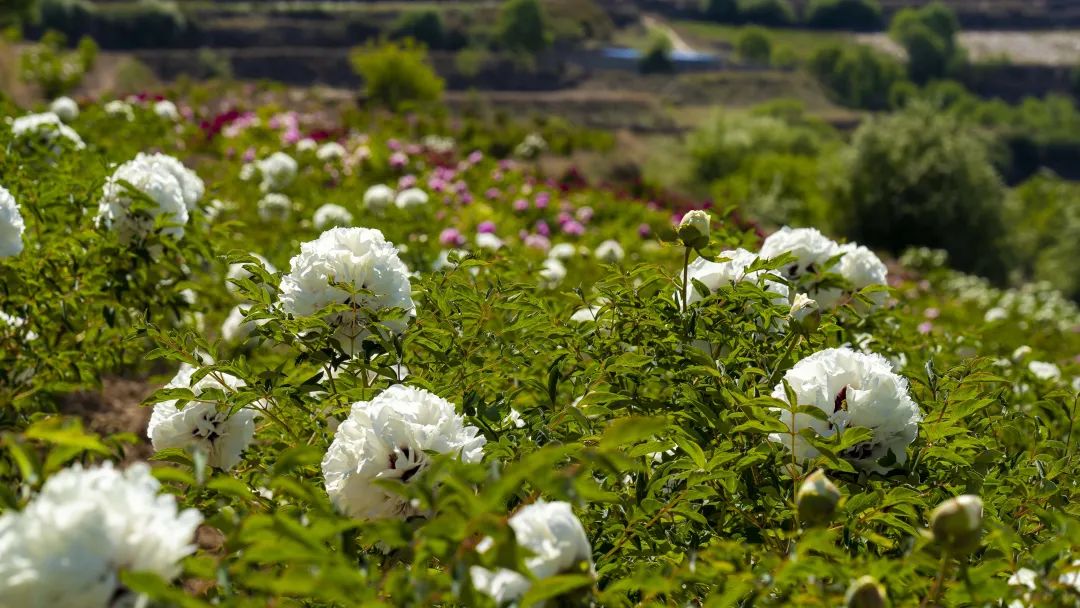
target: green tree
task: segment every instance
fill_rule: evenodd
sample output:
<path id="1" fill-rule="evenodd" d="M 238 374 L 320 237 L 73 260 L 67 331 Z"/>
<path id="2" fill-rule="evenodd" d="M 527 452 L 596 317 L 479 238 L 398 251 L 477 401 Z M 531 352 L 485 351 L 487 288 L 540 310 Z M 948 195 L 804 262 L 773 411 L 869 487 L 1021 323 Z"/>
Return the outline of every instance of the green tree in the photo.
<path id="1" fill-rule="evenodd" d="M 438 101 L 441 97 L 445 84 L 428 63 L 426 49 L 420 44 L 410 39 L 400 43 L 391 42 L 371 43 L 352 52 L 350 59 L 354 69 L 363 79 L 367 97 L 375 102 L 395 110 L 408 103 L 421 103 Z"/>
<path id="2" fill-rule="evenodd" d="M 882 24 L 882 16 L 880 7 L 875 0 L 812 0 L 806 11 L 806 23 L 813 28 L 865 31 L 873 31 L 879 29 Z"/>
<path id="3" fill-rule="evenodd" d="M 738 12 L 739 20 L 744 22 L 768 26 L 789 26 L 795 22 L 795 13 L 790 3 L 786 0 L 738 0 Z"/>
<path id="4" fill-rule="evenodd" d="M 1003 185 L 991 162 L 988 145 L 984 137 L 958 118 L 925 103 L 916 103 L 899 113 L 870 119 L 861 126 L 853 137 L 851 162 L 847 172 L 846 220 L 848 236 L 866 245 L 900 252 L 911 245 L 945 249 L 956 267 L 998 279 L 1004 278 L 1004 225 L 1002 219 Z"/>
<path id="5" fill-rule="evenodd" d="M 672 44 L 669 38 L 661 32 L 653 32 L 650 42 L 639 63 L 639 71 L 643 73 L 666 73 L 672 71 L 674 67 L 671 58 Z"/>
<path id="6" fill-rule="evenodd" d="M 701 7 L 702 14 L 709 20 L 720 22 L 734 22 L 738 17 L 738 7 L 737 0 L 702 0 Z"/>
<path id="7" fill-rule="evenodd" d="M 846 106 L 873 110 L 884 109 L 890 106 L 890 93 L 897 83 L 904 80 L 904 69 L 895 59 L 862 45 L 830 45 L 815 51 L 808 61 L 807 68 L 829 92 L 835 100 Z"/>
<path id="8" fill-rule="evenodd" d="M 550 42 L 546 19 L 541 5 L 538 0 L 508 0 L 502 7 L 498 25 L 499 39 L 508 49 L 532 53 L 536 53 L 547 47 Z"/>
<path id="9" fill-rule="evenodd" d="M 743 29 L 736 40 L 735 49 L 740 58 L 747 62 L 758 64 L 769 64 L 772 56 L 772 43 L 767 31 L 761 27 L 751 26 Z"/>
<path id="10" fill-rule="evenodd" d="M 442 48 L 445 42 L 446 32 L 439 12 L 431 9 L 405 12 L 392 27 L 392 36 L 396 39 L 412 38 L 424 44 L 429 48 Z"/>
<path id="11" fill-rule="evenodd" d="M 959 29 L 959 24 L 951 9 L 937 2 L 916 9 L 904 9 L 895 15 L 889 27 L 889 35 L 906 50 L 908 57 L 908 65 L 909 77 L 917 83 L 922 84 L 934 79 L 945 78 L 961 66 L 964 61 L 964 55 L 956 40 Z"/>

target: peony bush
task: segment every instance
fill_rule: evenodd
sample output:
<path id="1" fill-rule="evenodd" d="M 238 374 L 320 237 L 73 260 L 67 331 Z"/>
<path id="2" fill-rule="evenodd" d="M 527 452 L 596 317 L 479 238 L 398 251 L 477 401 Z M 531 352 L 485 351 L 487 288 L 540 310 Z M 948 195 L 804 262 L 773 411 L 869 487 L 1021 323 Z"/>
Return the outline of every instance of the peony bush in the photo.
<path id="1" fill-rule="evenodd" d="M 537 131 L 503 143 L 503 133 L 433 115 L 373 115 L 256 105 L 254 90 L 217 95 L 85 102 L 61 122 L 12 107 L 0 134 L 13 142 L 0 155 L 0 608 L 35 606 L 693 606 L 1073 605 L 1080 601 L 1080 522 L 1074 478 L 1080 398 L 1080 315 L 1075 304 L 1042 284 L 1006 290 L 951 269 L 943 251 L 912 250 L 896 261 L 804 226 L 763 231 L 725 210 L 676 208 L 568 177 L 550 177 L 535 161 L 558 134 Z M 133 401 L 110 389 L 122 381 L 144 389 Z"/>

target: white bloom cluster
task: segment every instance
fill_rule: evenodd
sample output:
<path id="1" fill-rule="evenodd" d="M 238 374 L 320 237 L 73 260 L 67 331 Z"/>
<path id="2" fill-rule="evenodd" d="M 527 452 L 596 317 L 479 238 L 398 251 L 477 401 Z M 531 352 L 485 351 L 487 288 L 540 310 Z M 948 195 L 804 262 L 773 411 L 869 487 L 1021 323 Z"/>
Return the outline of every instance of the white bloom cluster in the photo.
<path id="1" fill-rule="evenodd" d="M 318 239 L 302 244 L 300 253 L 292 258 L 290 272 L 282 278 L 280 302 L 284 311 L 296 315 L 311 315 L 331 304 L 349 304 L 353 310 L 336 314 L 329 322 L 338 328 L 337 337 L 347 352 L 355 352 L 363 340 L 372 335 L 370 319 L 373 313 L 393 308 L 401 309 L 409 318 L 415 315 L 407 267 L 399 258 L 396 248 L 377 229 L 354 228 L 333 228 L 322 233 Z M 401 317 L 380 320 L 380 324 L 394 334 L 401 334 L 410 320 Z M 342 283 L 350 286 L 359 293 L 353 294 L 330 283 Z"/>
<path id="2" fill-rule="evenodd" d="M 1028 363 L 1028 370 L 1037 378 L 1046 381 L 1055 381 L 1061 379 L 1061 372 L 1059 367 L 1053 363 L 1035 360 Z"/>
<path id="3" fill-rule="evenodd" d="M 254 421 L 259 412 L 247 406 L 229 416 L 228 408 L 219 409 L 215 403 L 196 400 L 189 401 L 182 409 L 178 409 L 176 400 L 156 402 L 146 433 L 156 451 L 171 448 L 194 448 L 203 450 L 208 456 L 208 465 L 225 470 L 232 469 L 240 460 L 241 454 L 251 442 L 254 435 Z M 198 368 L 185 364 L 164 388 L 188 388 L 197 397 L 209 389 L 234 390 L 244 386 L 242 381 L 228 374 L 212 373 L 193 383 L 191 378 Z"/>
<path id="4" fill-rule="evenodd" d="M 334 142 L 327 142 L 319 147 L 316 152 L 316 158 L 321 161 L 327 162 L 328 161 L 341 159 L 346 155 L 346 149 L 340 143 Z"/>
<path id="5" fill-rule="evenodd" d="M 8 257 L 15 256 L 21 253 L 23 249 L 23 243 L 22 236 L 25 229 L 25 225 L 17 203 L 8 190 L 0 185 L 0 257 Z"/>
<path id="6" fill-rule="evenodd" d="M 221 333 L 222 339 L 228 342 L 238 342 L 245 340 L 251 336 L 257 326 L 265 324 L 268 320 L 264 319 L 256 321 L 249 321 L 244 319 L 248 311 L 242 305 L 238 305 L 231 309 L 225 320 L 222 322 Z"/>
<path id="7" fill-rule="evenodd" d="M 763 259 L 773 259 L 789 252 L 797 259 L 783 271 L 787 279 L 797 282 L 805 276 L 825 272 L 840 274 L 856 291 L 872 285 L 887 285 L 887 268 L 874 253 L 865 247 L 852 244 L 840 245 L 825 236 L 817 229 L 784 227 L 765 239 L 760 254 Z M 843 295 L 841 290 L 833 288 L 821 288 L 816 285 L 807 285 L 809 295 L 823 307 L 830 308 L 839 303 Z M 884 304 L 884 293 L 876 293 L 873 298 L 876 305 Z M 829 260 L 842 255 L 836 264 L 830 265 Z"/>
<path id="8" fill-rule="evenodd" d="M 9 511 L 0 516 L 0 606 L 7 608 L 104 608 L 115 605 L 125 591 L 118 580 L 121 571 L 151 572 L 169 581 L 180 573 L 179 561 L 194 551 L 193 539 L 203 517 L 193 509 L 179 511 L 174 496 L 157 494 L 161 486 L 145 464 L 137 464 L 121 472 L 108 463 L 100 467 L 85 469 L 77 464 L 50 477 L 23 512 Z"/>
<path id="9" fill-rule="evenodd" d="M 687 298 L 687 304 L 693 304 L 703 299 L 704 295 L 693 283 L 697 281 L 713 292 L 725 286 L 744 281 L 757 282 L 765 271 L 746 272 L 748 268 L 758 259 L 757 255 L 740 248 L 721 252 L 719 256 L 723 261 L 713 262 L 701 257 L 696 258 L 688 267 L 688 281 L 693 287 Z M 786 285 L 775 281 L 765 280 L 765 286 L 768 291 L 778 294 L 774 301 L 783 302 L 788 301 L 789 291 Z M 676 300 L 680 299 L 676 293 Z"/>
<path id="10" fill-rule="evenodd" d="M 567 274 L 567 270 L 564 264 L 557 258 L 549 257 L 545 259 L 539 272 L 542 287 L 550 289 L 559 285 L 565 278 Z"/>
<path id="11" fill-rule="evenodd" d="M 96 220 L 98 224 L 118 233 L 123 242 L 145 237 L 153 230 L 155 217 L 162 216 L 169 225 L 163 230 L 164 234 L 178 239 L 183 237 L 189 214 L 184 195 L 184 189 L 171 169 L 154 157 L 141 156 L 120 165 L 105 183 Z M 131 207 L 139 195 L 148 199 L 151 205 L 146 214 L 132 212 Z M 130 192 L 131 187 L 138 193 Z"/>
<path id="12" fill-rule="evenodd" d="M 320 230 L 324 230 L 336 226 L 347 226 L 353 223 L 353 215 L 345 207 L 335 204 L 324 204 L 317 209 L 313 216 L 313 223 L 316 228 Z"/>
<path id="13" fill-rule="evenodd" d="M 77 103 L 69 97 L 65 96 L 61 96 L 51 102 L 49 110 L 55 114 L 66 123 L 73 121 L 79 116 L 79 108 Z"/>
<path id="14" fill-rule="evenodd" d="M 292 202 L 290 198 L 283 194 L 275 192 L 269 192 L 262 197 L 257 204 L 257 211 L 260 218 L 264 221 L 284 221 L 288 219 L 292 211 Z"/>
<path id="15" fill-rule="evenodd" d="M 602 242 L 595 248 L 594 253 L 595 257 L 599 260 L 606 263 L 613 264 L 620 262 L 626 256 L 623 248 L 619 242 L 611 239 Z"/>
<path id="16" fill-rule="evenodd" d="M 180 114 L 178 108 L 172 101 L 166 100 L 158 100 L 153 106 L 153 112 L 156 116 L 172 121 L 178 121 L 180 118 Z"/>
<path id="17" fill-rule="evenodd" d="M 134 160 L 143 162 L 156 169 L 167 173 L 173 176 L 180 186 L 184 203 L 189 212 L 194 211 L 197 207 L 205 192 L 205 186 L 203 180 L 194 172 L 177 159 L 171 156 L 160 153 L 149 154 L 139 153 Z"/>
<path id="18" fill-rule="evenodd" d="M 591 544 L 580 521 L 574 514 L 570 504 L 563 502 L 549 502 L 539 501 L 522 508 L 510 518 L 508 522 L 513 531 L 517 544 L 532 554 L 524 560 L 529 572 L 542 584 L 544 579 L 565 573 L 582 573 L 580 566 L 585 563 L 589 572 L 595 575 Z M 474 587 L 495 600 L 500 605 L 520 599 L 531 587 L 531 581 L 520 573 L 506 569 L 491 570 L 474 565 L 469 571 Z M 493 542 L 488 538 L 477 547 L 483 552 L 492 549 Z"/>
<path id="19" fill-rule="evenodd" d="M 128 121 L 134 121 L 134 110 L 130 104 L 122 100 L 113 100 L 106 103 L 103 108 L 106 114 L 113 117 L 123 118 Z"/>
<path id="20" fill-rule="evenodd" d="M 284 152 L 279 151 L 272 154 L 268 157 L 259 161 L 255 166 L 261 176 L 260 189 L 264 192 L 278 192 L 290 185 L 295 178 L 298 171 L 298 164 L 296 160 Z"/>
<path id="21" fill-rule="evenodd" d="M 482 232 L 477 234 L 474 239 L 474 242 L 477 248 L 492 251 L 496 251 L 504 246 L 504 241 L 493 233 Z"/>
<path id="22" fill-rule="evenodd" d="M 420 188 L 409 188 L 397 194 L 394 202 L 395 206 L 400 209 L 409 209 L 423 206 L 427 204 L 429 200 L 428 194 Z"/>
<path id="23" fill-rule="evenodd" d="M 25 140 L 35 140 L 42 145 L 50 146 L 56 144 L 58 137 L 68 140 L 76 149 L 83 149 L 85 145 L 81 138 L 73 129 L 62 122 L 59 116 L 51 111 L 37 114 L 30 114 L 14 119 L 11 125 L 13 135 L 16 139 Z"/>
<path id="24" fill-rule="evenodd" d="M 363 199 L 364 208 L 374 212 L 380 212 L 384 210 L 394 203 L 395 191 L 388 186 L 382 184 L 378 184 L 370 187 L 366 190 Z"/>
<path id="25" fill-rule="evenodd" d="M 799 462 L 815 457 L 819 454 L 798 432 L 809 427 L 822 436 L 831 436 L 850 427 L 864 427 L 873 430 L 873 440 L 846 450 L 842 455 L 863 469 L 884 473 L 891 467 L 878 461 L 890 457 L 895 465 L 906 462 L 906 447 L 912 443 L 917 435 L 921 412 L 909 395 L 907 381 L 893 372 L 890 363 L 880 355 L 859 353 L 843 347 L 823 350 L 801 360 L 785 374 L 784 379 L 794 392 L 800 406 L 816 406 L 825 413 L 825 420 L 803 413 L 792 414 L 789 410 L 777 408 L 781 421 L 797 434 L 793 435 L 779 433 L 770 435 L 769 439 L 792 449 Z M 773 389 L 772 397 L 787 402 L 785 387 L 782 381 Z"/>
<path id="26" fill-rule="evenodd" d="M 538 157 L 541 153 L 547 149 L 547 143 L 542 136 L 536 133 L 530 133 L 515 147 L 514 154 L 520 158 L 532 160 Z"/>
<path id="27" fill-rule="evenodd" d="M 337 508 L 351 517 L 369 519 L 417 515 L 415 508 L 399 496 L 373 484 L 375 480 L 396 479 L 406 484 L 426 467 L 429 452 L 456 455 L 462 462 L 473 463 L 481 461 L 486 440 L 474 426 L 466 426 L 463 417 L 458 415 L 453 404 L 427 391 L 398 384 L 391 386 L 370 401 L 354 403 L 349 417 L 339 426 L 334 439 L 322 462 L 322 469 L 328 494 Z"/>

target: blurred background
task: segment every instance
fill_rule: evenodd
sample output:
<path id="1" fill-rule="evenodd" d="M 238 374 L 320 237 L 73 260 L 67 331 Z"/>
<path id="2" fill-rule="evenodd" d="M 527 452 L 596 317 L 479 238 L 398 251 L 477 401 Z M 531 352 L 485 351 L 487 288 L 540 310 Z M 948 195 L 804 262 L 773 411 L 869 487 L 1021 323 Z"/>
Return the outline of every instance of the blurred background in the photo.
<path id="1" fill-rule="evenodd" d="M 257 82 L 261 93 L 316 99 L 332 112 L 359 105 L 397 113 L 437 111 L 499 123 L 526 122 L 541 126 L 551 147 L 550 172 L 573 172 L 649 196 L 706 199 L 766 225 L 811 225 L 896 253 L 912 245 L 947 250 L 951 265 L 1005 284 L 1044 281 L 1073 299 L 1080 298 L 1080 137 L 1080 2 L 1073 0 L 490 0 L 419 1 L 1 0 L 0 95 L 25 109 L 64 95 L 90 100 L 179 91 L 198 100 L 239 82 Z"/>

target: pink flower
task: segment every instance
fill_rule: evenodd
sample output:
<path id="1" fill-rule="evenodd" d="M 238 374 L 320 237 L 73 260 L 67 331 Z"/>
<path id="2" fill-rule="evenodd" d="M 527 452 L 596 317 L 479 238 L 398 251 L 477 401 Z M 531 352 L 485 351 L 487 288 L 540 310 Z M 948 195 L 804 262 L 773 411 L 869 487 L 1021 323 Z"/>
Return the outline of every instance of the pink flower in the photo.
<path id="1" fill-rule="evenodd" d="M 468 205 L 472 203 L 474 199 L 473 195 L 468 192 L 460 194 L 460 202 L 464 205 Z"/>
<path id="2" fill-rule="evenodd" d="M 550 236 L 551 232 L 550 228 L 546 222 L 542 220 L 537 222 L 535 227 L 537 232 L 538 233 L 546 237 Z"/>
<path id="3" fill-rule="evenodd" d="M 577 210 L 576 214 L 576 218 L 583 223 L 588 223 L 593 218 L 594 212 L 592 208 L 587 206 L 581 208 Z"/>
<path id="4" fill-rule="evenodd" d="M 477 227 L 477 233 L 496 233 L 496 226 L 494 222 L 490 221 L 485 221 L 480 223 Z"/>
<path id="5" fill-rule="evenodd" d="M 557 216 L 556 222 L 561 226 L 573 221 L 573 217 L 567 211 L 561 211 Z"/>
<path id="6" fill-rule="evenodd" d="M 638 233 L 641 238 L 648 238 L 651 234 L 651 226 L 645 223 L 641 223 L 638 228 Z"/>
<path id="7" fill-rule="evenodd" d="M 566 234 L 574 236 L 580 236 L 584 234 L 586 228 L 582 224 L 574 220 L 571 220 L 561 226 L 562 231 Z"/>
<path id="8" fill-rule="evenodd" d="M 387 141 L 387 146 L 390 150 L 395 151 L 399 151 L 402 146 L 400 142 L 396 139 L 391 139 Z"/>
<path id="9" fill-rule="evenodd" d="M 470 164 L 474 165 L 480 162 L 483 158 L 483 153 L 478 150 L 469 154 L 467 160 Z"/>
<path id="10" fill-rule="evenodd" d="M 399 180 L 399 190 L 403 190 L 408 189 L 414 187 L 417 183 L 417 179 L 415 175 L 409 174 L 402 176 Z"/>
<path id="11" fill-rule="evenodd" d="M 547 209 L 548 203 L 551 202 L 551 195 L 546 192 L 542 192 L 536 195 L 536 209 Z"/>
<path id="12" fill-rule="evenodd" d="M 933 329 L 933 323 L 926 321 L 927 322 L 920 323 L 917 328 L 920 333 L 925 335 L 930 333 Z"/>
<path id="13" fill-rule="evenodd" d="M 529 234 L 523 239 L 525 246 L 531 248 L 546 251 L 550 249 L 551 245 L 550 241 L 546 236 L 539 234 Z"/>
<path id="14" fill-rule="evenodd" d="M 407 165 L 408 161 L 408 157 L 404 153 L 400 152 L 396 152 L 390 156 L 389 162 L 390 166 L 395 169 L 400 169 Z"/>
<path id="15" fill-rule="evenodd" d="M 436 176 L 434 176 L 429 179 L 428 183 L 428 187 L 430 191 L 437 192 L 443 192 L 446 188 L 447 184 L 444 180 Z"/>
<path id="16" fill-rule="evenodd" d="M 488 189 L 485 193 L 486 198 L 490 200 L 497 200 L 501 195 L 501 191 L 497 188 L 492 187 Z"/>
<path id="17" fill-rule="evenodd" d="M 503 173 L 498 170 L 496 170 L 491 173 L 491 180 L 497 182 L 502 181 L 503 177 Z"/>
<path id="18" fill-rule="evenodd" d="M 939 309 L 935 308 L 927 308 L 924 312 L 924 318 L 932 320 L 937 319 L 940 315 Z"/>
<path id="19" fill-rule="evenodd" d="M 440 234 L 439 239 L 440 244 L 446 247 L 460 247 L 464 245 L 466 241 L 464 236 L 455 228 L 445 228 Z"/>
<path id="20" fill-rule="evenodd" d="M 522 198 L 518 198 L 513 203 L 513 207 L 514 211 L 519 212 L 524 212 L 529 208 L 529 204 L 527 200 Z"/>
<path id="21" fill-rule="evenodd" d="M 253 162 L 256 156 L 256 151 L 254 147 L 250 147 L 246 149 L 243 155 L 243 162 Z"/>

